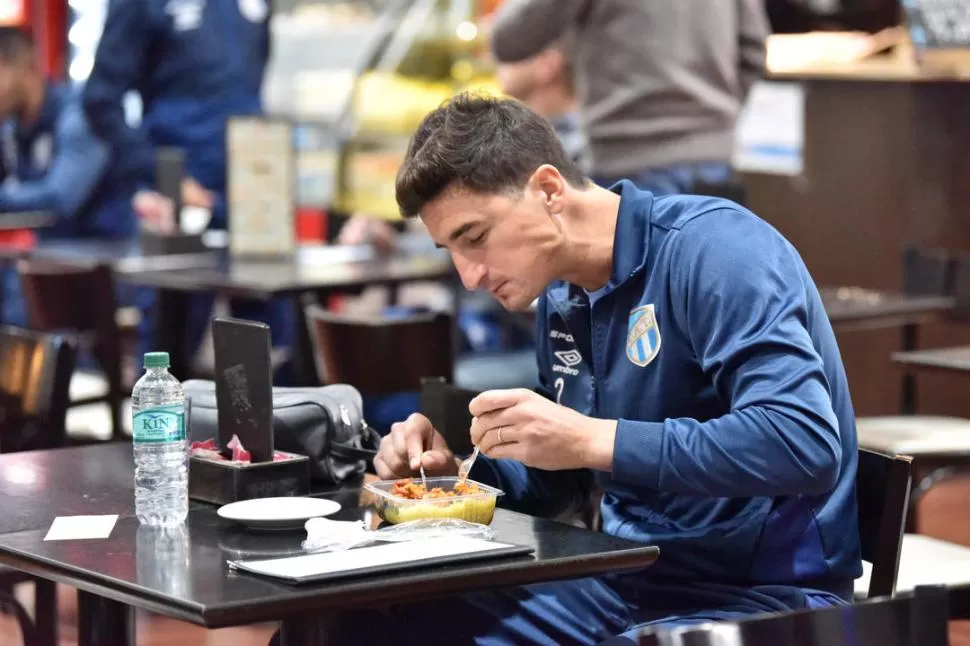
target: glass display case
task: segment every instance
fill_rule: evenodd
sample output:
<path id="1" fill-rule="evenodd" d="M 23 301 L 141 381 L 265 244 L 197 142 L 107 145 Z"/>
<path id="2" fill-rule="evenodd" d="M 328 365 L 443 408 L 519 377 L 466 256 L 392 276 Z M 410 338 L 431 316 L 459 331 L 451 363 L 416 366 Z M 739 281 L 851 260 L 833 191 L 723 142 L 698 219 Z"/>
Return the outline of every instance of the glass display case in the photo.
<path id="1" fill-rule="evenodd" d="M 303 203 L 331 207 L 342 213 L 360 213 L 391 219 L 399 217 L 394 195 L 394 179 L 410 137 L 425 114 L 462 89 L 497 92 L 477 19 L 496 3 L 479 0 L 402 0 L 340 1 L 287 0 L 274 6 L 272 60 L 263 89 L 267 111 L 298 122 L 297 148 L 300 189 Z"/>

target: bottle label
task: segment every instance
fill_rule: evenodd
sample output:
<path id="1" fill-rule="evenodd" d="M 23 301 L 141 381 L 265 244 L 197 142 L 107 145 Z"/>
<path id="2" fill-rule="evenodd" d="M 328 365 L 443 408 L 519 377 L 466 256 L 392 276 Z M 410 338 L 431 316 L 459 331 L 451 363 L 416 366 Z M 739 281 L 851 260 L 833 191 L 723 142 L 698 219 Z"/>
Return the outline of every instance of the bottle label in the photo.
<path id="1" fill-rule="evenodd" d="M 184 441 L 186 437 L 184 425 L 184 404 L 175 404 L 142 410 L 133 416 L 133 441 L 143 443 L 156 443 L 180 441 Z"/>

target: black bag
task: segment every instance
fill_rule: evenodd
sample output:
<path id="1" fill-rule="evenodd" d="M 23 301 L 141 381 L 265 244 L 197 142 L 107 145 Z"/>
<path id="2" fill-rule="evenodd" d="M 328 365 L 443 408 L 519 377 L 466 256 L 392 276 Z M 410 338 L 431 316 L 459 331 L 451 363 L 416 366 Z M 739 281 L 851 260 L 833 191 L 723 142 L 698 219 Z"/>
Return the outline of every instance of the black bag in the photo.
<path id="1" fill-rule="evenodd" d="M 353 386 L 337 384 L 328 386 L 299 388 L 273 387 L 273 429 L 274 449 L 308 456 L 310 460 L 311 479 L 320 483 L 338 485 L 363 473 L 372 462 L 380 443 L 380 436 L 363 420 L 361 395 Z M 206 380 L 190 380 L 182 383 L 186 399 L 191 398 L 190 427 L 186 430 L 191 442 L 218 438 L 218 427 L 215 382 Z"/>

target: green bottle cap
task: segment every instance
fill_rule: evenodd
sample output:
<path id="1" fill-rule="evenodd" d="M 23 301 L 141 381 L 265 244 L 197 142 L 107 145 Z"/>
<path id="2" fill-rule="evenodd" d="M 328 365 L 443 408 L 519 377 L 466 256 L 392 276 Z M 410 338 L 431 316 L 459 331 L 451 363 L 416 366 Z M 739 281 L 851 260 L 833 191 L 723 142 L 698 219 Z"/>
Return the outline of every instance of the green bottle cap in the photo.
<path id="1" fill-rule="evenodd" d="M 170 358 L 168 352 L 151 352 L 144 355 L 144 367 L 149 368 L 168 368 L 170 365 Z"/>

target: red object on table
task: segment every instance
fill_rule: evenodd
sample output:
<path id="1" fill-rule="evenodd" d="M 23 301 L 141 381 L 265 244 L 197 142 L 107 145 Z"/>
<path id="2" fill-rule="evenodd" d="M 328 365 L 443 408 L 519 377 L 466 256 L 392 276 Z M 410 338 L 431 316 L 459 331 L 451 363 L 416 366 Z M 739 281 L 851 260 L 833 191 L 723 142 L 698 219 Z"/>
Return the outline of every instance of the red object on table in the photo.
<path id="1" fill-rule="evenodd" d="M 302 206 L 296 208 L 295 215 L 296 237 L 299 242 L 325 242 L 327 233 L 327 215 L 325 211 L 321 209 L 310 207 Z"/>
<path id="2" fill-rule="evenodd" d="M 8 231 L 0 231 L 0 246 L 16 248 L 17 249 L 30 249 L 34 247 L 37 241 L 35 233 L 28 229 L 20 229 Z"/>

